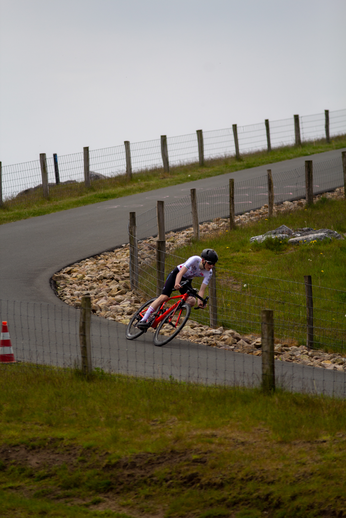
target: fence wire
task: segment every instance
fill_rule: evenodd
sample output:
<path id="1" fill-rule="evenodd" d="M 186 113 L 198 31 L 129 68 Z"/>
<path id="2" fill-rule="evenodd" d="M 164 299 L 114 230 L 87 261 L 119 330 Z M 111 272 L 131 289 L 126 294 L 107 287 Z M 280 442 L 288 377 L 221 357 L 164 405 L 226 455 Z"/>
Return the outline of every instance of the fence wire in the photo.
<path id="1" fill-rule="evenodd" d="M 39 160 L 12 165 L 2 165 L 2 188 L 4 200 L 15 196 L 27 190 L 41 187 L 42 183 L 41 169 Z M 115 146 L 96 150 L 90 150 L 90 171 L 106 178 L 112 178 L 125 173 L 127 168 L 125 146 Z M 163 168 L 160 139 L 130 143 L 132 173 L 149 170 Z M 236 155 L 233 128 L 226 128 L 203 132 L 204 156 L 205 160 Z M 167 143 L 170 167 L 184 164 L 195 163 L 199 161 L 197 133 L 167 138 Z M 265 122 L 256 124 L 237 127 L 240 154 L 267 149 L 267 139 Z M 84 182 L 84 172 L 83 151 L 77 153 L 57 156 L 60 183 L 79 182 Z M 295 135 L 294 122 L 293 118 L 274 121 L 269 121 L 271 148 L 295 145 Z M 301 142 L 322 139 L 326 137 L 324 113 L 300 117 Z M 329 121 L 330 137 L 335 137 L 346 133 L 346 109 L 329 112 Z M 53 157 L 47 157 L 48 181 L 53 186 L 56 182 L 56 176 Z"/>
<path id="2" fill-rule="evenodd" d="M 236 215 L 261 208 L 268 200 L 268 179 L 265 173 L 249 180 L 235 180 L 234 185 L 234 202 Z M 211 189 L 197 189 L 198 209 L 198 215 L 200 223 L 218 218 L 229 218 L 229 186 L 226 182 L 222 187 Z M 304 198 L 306 194 L 305 175 L 305 165 L 273 174 L 274 192 L 274 203 L 278 205 L 288 200 L 296 200 Z M 313 165 L 313 191 L 314 195 L 334 190 L 343 185 L 343 177 L 342 160 L 341 156 Z M 167 232 L 192 226 L 191 195 L 187 188 L 187 194 L 183 196 L 176 196 L 172 202 L 165 204 L 165 227 Z M 157 212 L 155 207 L 142 213 L 137 216 L 137 238 L 141 239 L 151 236 L 156 236 L 158 231 L 157 224 Z"/>
<path id="3" fill-rule="evenodd" d="M 110 319 L 91 317 L 91 361 L 93 369 L 98 368 L 110 373 L 127 375 L 142 378 L 174 380 L 185 382 L 244 387 L 260 387 L 262 379 L 262 360 L 260 352 L 238 351 L 236 347 L 210 345 L 207 324 L 201 328 L 198 343 L 191 341 L 191 334 L 192 329 L 163 347 L 154 347 L 152 340 L 152 333 L 148 332 L 139 339 L 131 341 L 125 340 L 124 334 L 125 326 Z M 81 354 L 78 330 L 80 319 L 80 310 L 67 306 L 62 308 L 45 304 L 0 300 L 0 319 L 8 322 L 11 350 L 18 367 L 22 364 L 33 367 L 43 365 L 65 368 L 81 369 Z M 275 336 L 279 336 L 281 331 L 286 338 L 275 346 L 275 386 L 294 392 L 304 392 L 339 397 L 346 397 L 346 379 L 344 367 L 327 360 L 328 368 L 309 365 L 309 360 L 318 352 L 312 351 L 310 357 L 306 353 L 306 362 L 298 364 L 294 362 L 294 358 L 299 352 L 299 347 L 284 348 L 287 340 L 293 340 L 292 331 L 292 322 L 286 319 L 282 321 L 277 317 L 275 321 Z M 249 319 L 247 311 L 241 310 L 235 316 L 251 332 L 258 324 L 252 307 L 252 315 Z M 195 312 L 191 318 L 197 322 L 202 312 Z M 7 364 L 0 362 L 0 368 L 6 368 Z M 335 370 L 336 364 L 343 370 Z"/>
<path id="4" fill-rule="evenodd" d="M 110 372 L 161 379 L 173 379 L 209 384 L 237 385 L 255 387 L 261 383 L 261 351 L 246 350 L 261 334 L 261 310 L 268 308 L 273 309 L 275 317 L 275 371 L 278 385 L 293 391 L 306 391 L 346 397 L 345 362 L 340 357 L 324 361 L 322 350 L 326 348 L 345 355 L 346 323 L 344 307 L 346 292 L 313 285 L 314 318 L 313 349 L 306 349 L 303 363 L 296 364 L 293 357 L 306 347 L 307 335 L 305 284 L 266 278 L 235 271 L 223 272 L 221 268 L 217 272 L 217 321 L 219 335 L 210 329 L 210 315 L 208 311 L 193 312 L 192 319 L 196 325 L 187 327 L 180 337 L 163 348 L 154 347 L 150 331 L 139 340 L 127 341 L 124 336 L 124 325 L 107 318 L 92 317 L 91 332 L 93 368 L 98 367 Z M 0 319 L 8 322 L 16 361 L 65 367 L 75 367 L 80 365 L 79 323 L 80 311 L 62 303 L 55 306 L 26 302 L 0 300 Z M 156 240 L 148 237 L 157 235 L 157 212 L 155 207 L 137 217 L 137 234 L 139 253 L 139 284 L 143 298 L 155 297 L 161 288 L 157 283 Z M 177 255 L 173 249 L 179 242 L 174 230 L 192 226 L 191 199 L 188 193 L 165 206 L 166 240 L 165 275 L 186 258 Z M 263 206 L 268 196 L 267 175 L 260 175 L 249 183 L 245 181 L 235 182 L 235 199 L 236 213 L 240 214 Z M 229 216 L 229 191 L 227 185 L 221 188 L 197 192 L 199 223 Z M 305 169 L 301 167 L 273 175 L 275 203 L 281 203 L 289 198 L 303 198 L 305 194 Z M 314 170 L 314 194 L 335 188 L 343 184 L 341 157 L 318 164 Z M 114 147 L 91 153 L 91 170 L 101 168 L 105 175 L 124 159 L 120 146 L 117 154 Z M 62 177 L 71 180 L 84 172 L 82 152 L 61 158 L 59 164 Z M 219 346 L 217 340 L 227 330 L 231 330 L 250 340 L 240 351 L 237 345 Z M 160 154 L 160 145 L 156 141 L 150 144 L 131 146 L 132 158 L 138 153 L 137 167 L 145 150 L 154 162 Z M 196 149 L 193 139 L 186 136 L 174 140 L 170 151 L 180 160 L 183 147 L 192 156 Z M 24 164 L 20 171 L 29 171 L 33 179 L 39 175 L 39 162 Z M 250 145 L 260 144 L 265 136 L 254 126 Z M 335 128 L 346 121 L 346 110 L 337 117 L 331 117 Z M 230 130 L 220 130 L 218 137 L 230 143 L 232 135 Z M 54 179 L 54 160 L 48 160 L 49 181 Z M 213 141 L 213 132 L 206 133 L 204 142 Z M 310 121 L 314 128 L 318 128 L 320 120 Z M 290 125 L 281 124 L 280 128 L 285 132 Z M 129 305 L 127 316 L 133 311 Z M 320 356 L 319 367 L 314 366 Z M 197 334 L 197 342 L 192 341 Z"/>

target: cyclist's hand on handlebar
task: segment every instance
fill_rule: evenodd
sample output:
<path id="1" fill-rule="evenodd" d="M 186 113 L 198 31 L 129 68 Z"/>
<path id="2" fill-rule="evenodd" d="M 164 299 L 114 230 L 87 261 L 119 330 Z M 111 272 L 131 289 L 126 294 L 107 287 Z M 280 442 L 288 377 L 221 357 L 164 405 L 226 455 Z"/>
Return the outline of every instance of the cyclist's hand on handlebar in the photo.
<path id="1" fill-rule="evenodd" d="M 209 296 L 204 299 L 202 299 L 198 298 L 198 306 L 194 309 L 204 309 L 206 307 L 209 297 Z"/>
<path id="2" fill-rule="evenodd" d="M 177 290 L 181 288 L 181 285 L 178 283 L 177 282 L 174 286 L 174 289 Z"/>

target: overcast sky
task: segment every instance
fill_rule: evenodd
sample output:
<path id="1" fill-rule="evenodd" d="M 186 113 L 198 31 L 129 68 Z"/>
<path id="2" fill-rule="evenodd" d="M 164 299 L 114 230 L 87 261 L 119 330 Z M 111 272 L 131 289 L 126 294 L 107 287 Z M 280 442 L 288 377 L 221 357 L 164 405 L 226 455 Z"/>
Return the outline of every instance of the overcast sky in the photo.
<path id="1" fill-rule="evenodd" d="M 0 161 L 5 165 L 35 160 L 42 153 L 62 155 L 81 151 L 85 145 L 93 149 L 122 145 L 124 141 L 139 142 L 158 138 L 162 135 L 172 136 L 230 127 L 235 123 L 242 126 L 264 121 L 290 118 L 295 114 L 308 115 L 346 108 L 346 0 L 0 0 Z"/>

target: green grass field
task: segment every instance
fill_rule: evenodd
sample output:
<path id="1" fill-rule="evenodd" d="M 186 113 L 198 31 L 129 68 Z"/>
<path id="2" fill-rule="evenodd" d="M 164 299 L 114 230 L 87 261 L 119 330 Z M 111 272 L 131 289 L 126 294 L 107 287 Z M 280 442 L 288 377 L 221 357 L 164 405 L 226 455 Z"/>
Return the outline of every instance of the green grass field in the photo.
<path id="1" fill-rule="evenodd" d="M 191 384 L 136 379 L 107 375 L 100 371 L 87 381 L 79 373 L 19 365 L 0 365 L 0 388 L 2 396 L 0 406 L 1 437 L 0 452 L 0 502 L 1 516 L 94 517 L 231 517 L 300 517 L 343 516 L 346 511 L 345 481 L 346 445 L 346 401 L 279 392 L 267 397 L 258 390 L 198 386 Z"/>

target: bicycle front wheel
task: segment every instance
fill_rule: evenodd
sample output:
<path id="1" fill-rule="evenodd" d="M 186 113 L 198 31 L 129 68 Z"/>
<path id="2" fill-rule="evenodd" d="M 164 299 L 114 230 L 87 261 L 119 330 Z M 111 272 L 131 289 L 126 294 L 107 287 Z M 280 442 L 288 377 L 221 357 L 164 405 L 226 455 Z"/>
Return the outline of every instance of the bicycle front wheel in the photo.
<path id="1" fill-rule="evenodd" d="M 176 336 L 181 330 L 185 325 L 190 315 L 191 310 L 191 306 L 186 303 L 174 309 L 161 321 L 156 330 L 154 336 L 154 344 L 157 346 L 162 346 L 166 344 Z"/>
<path id="2" fill-rule="evenodd" d="M 147 309 L 148 309 L 152 302 L 156 300 L 155 298 L 152 298 L 141 306 L 134 314 L 131 318 L 128 324 L 126 331 L 126 337 L 128 340 L 132 340 L 140 336 L 144 331 L 137 328 L 136 326 L 138 322 L 142 319 Z"/>

